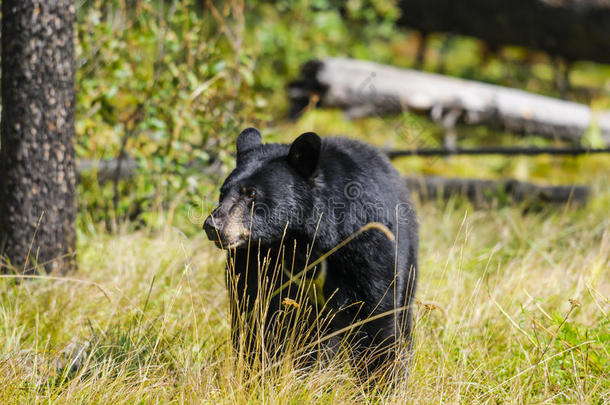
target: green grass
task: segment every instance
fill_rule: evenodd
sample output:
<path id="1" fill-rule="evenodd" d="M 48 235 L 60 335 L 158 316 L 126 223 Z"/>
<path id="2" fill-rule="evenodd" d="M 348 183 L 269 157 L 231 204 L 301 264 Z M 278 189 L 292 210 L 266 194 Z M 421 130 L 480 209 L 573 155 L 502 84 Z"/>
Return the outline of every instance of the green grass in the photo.
<path id="1" fill-rule="evenodd" d="M 345 364 L 308 372 L 296 371 L 288 360 L 252 376 L 245 372 L 243 363 L 237 360 L 230 346 L 223 254 L 199 233 L 189 238 L 170 224 L 158 229 L 122 230 L 115 236 L 93 226 L 81 230 L 79 241 L 79 272 L 73 275 L 79 281 L 42 279 L 15 284 L 9 279 L 0 280 L 0 403 L 46 402 L 63 403 L 346 403 L 442 403 L 534 403 L 606 403 L 610 398 L 610 335 L 608 314 L 610 310 L 610 230 L 607 213 L 609 195 L 606 191 L 586 208 L 551 210 L 536 214 L 522 214 L 519 208 L 475 211 L 460 202 L 418 204 L 421 223 L 421 269 L 416 301 L 414 354 L 408 383 L 377 395 L 363 389 Z M 71 341 L 90 342 L 83 365 L 72 372 L 56 370 L 57 356 Z M 192 228 L 200 227 L 193 218 Z"/>

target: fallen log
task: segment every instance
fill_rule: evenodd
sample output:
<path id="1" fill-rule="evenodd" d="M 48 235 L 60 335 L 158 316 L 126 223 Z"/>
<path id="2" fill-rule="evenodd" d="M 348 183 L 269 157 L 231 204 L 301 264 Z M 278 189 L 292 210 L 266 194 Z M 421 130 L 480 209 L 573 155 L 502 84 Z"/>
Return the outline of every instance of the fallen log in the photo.
<path id="1" fill-rule="evenodd" d="M 132 177 L 138 165 L 136 160 L 130 157 L 128 157 L 121 162 L 119 174 L 117 171 L 119 168 L 119 159 L 102 160 L 84 159 L 77 160 L 77 175 L 79 182 L 85 173 L 95 173 L 97 181 L 101 184 L 113 180 L 118 177 L 118 181 Z"/>
<path id="2" fill-rule="evenodd" d="M 77 160 L 77 177 L 80 182 L 85 175 L 95 175 L 95 179 L 101 184 L 109 181 L 129 179 L 136 175 L 138 164 L 137 160 L 129 155 L 122 160 L 119 171 L 119 159 L 103 159 L 97 160 L 84 158 Z M 195 160 L 186 163 L 184 169 L 197 169 L 202 175 L 209 176 L 218 176 L 222 174 L 222 164 L 220 160 L 216 159 L 205 165 L 199 161 Z"/>
<path id="3" fill-rule="evenodd" d="M 407 110 L 428 114 L 432 120 L 443 125 L 447 134 L 453 133 L 456 124 L 483 124 L 518 133 L 532 134 L 579 143 L 590 126 L 596 125 L 600 130 L 603 143 L 610 144 L 610 111 L 593 111 L 586 105 L 539 95 L 516 89 L 407 69 L 402 69 L 366 61 L 343 58 L 329 58 L 321 61 L 313 60 L 304 65 L 299 79 L 289 84 L 288 93 L 291 103 L 290 116 L 295 117 L 308 106 L 313 95 L 319 107 L 342 108 L 350 118 L 379 115 L 395 114 Z M 453 142 L 448 147 L 456 147 Z"/>
<path id="4" fill-rule="evenodd" d="M 590 194 L 590 189 L 585 186 L 539 186 L 531 183 L 514 180 L 489 180 L 450 178 L 427 176 L 418 177 L 406 175 L 405 180 L 409 188 L 423 199 L 447 199 L 455 195 L 459 195 L 469 199 L 477 206 L 489 205 L 493 201 L 501 200 L 508 203 L 529 203 L 533 204 L 558 203 L 586 203 Z M 94 170 L 100 183 L 114 180 L 118 163 L 116 159 L 96 161 L 85 159 L 77 162 L 77 171 L 79 179 L 82 179 L 83 174 Z M 124 180 L 136 175 L 137 162 L 130 157 L 122 163 L 119 179 Z M 213 173 L 220 174 L 220 167 L 214 164 L 202 169 L 202 173 Z"/>
<path id="5" fill-rule="evenodd" d="M 527 203 L 531 205 L 542 204 L 559 204 L 572 203 L 583 204 L 587 202 L 590 195 L 590 187 L 579 185 L 549 186 L 542 186 L 527 182 L 523 182 L 512 179 L 496 180 L 491 180 L 456 178 L 449 178 L 433 176 L 416 177 L 406 176 L 405 180 L 410 190 L 417 193 L 423 199 L 447 199 L 456 195 L 464 197 L 471 201 L 476 206 L 488 205 L 494 201 L 500 201 L 510 203 Z"/>
<path id="6" fill-rule="evenodd" d="M 424 33 L 445 32 L 477 37 L 483 40 L 492 47 L 507 45 L 516 45 L 547 52 L 552 55 L 562 56 L 569 61 L 589 60 L 604 63 L 610 63 L 610 0 L 415 0 L 400 0 L 397 5 L 401 10 L 401 16 L 398 21 L 398 25 L 414 28 Z"/>
<path id="7" fill-rule="evenodd" d="M 389 159 L 394 159 L 399 157 L 416 156 L 444 156 L 467 155 L 499 155 L 512 156 L 516 155 L 531 156 L 546 154 L 548 155 L 571 156 L 598 154 L 610 154 L 610 148 L 595 148 L 573 147 L 564 148 L 548 147 L 481 147 L 477 148 L 458 148 L 454 149 L 446 148 L 422 148 L 399 150 L 384 150 Z"/>

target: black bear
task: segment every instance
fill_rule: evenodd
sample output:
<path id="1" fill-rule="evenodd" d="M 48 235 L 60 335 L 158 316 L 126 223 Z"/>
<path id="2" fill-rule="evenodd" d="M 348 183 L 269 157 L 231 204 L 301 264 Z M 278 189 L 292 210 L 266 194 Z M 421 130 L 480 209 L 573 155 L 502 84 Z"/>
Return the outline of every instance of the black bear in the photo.
<path id="1" fill-rule="evenodd" d="M 410 340 L 410 308 L 416 287 L 418 247 L 418 224 L 405 182 L 383 154 L 375 148 L 362 142 L 340 137 L 321 138 L 313 132 L 303 133 L 291 144 L 262 143 L 261 133 L 256 128 L 247 128 L 237 138 L 237 165 L 221 187 L 219 204 L 205 221 L 203 227 L 209 239 L 228 252 L 227 279 L 231 308 L 233 337 L 235 346 L 251 352 L 257 339 L 264 341 L 261 347 L 271 355 L 284 352 L 290 338 L 302 337 L 309 354 L 332 356 L 342 347 L 347 348 L 351 358 L 362 363 L 357 368 L 373 371 L 397 356 L 398 351 L 408 347 Z M 302 301 L 312 304 L 298 319 L 290 313 L 299 311 Z M 261 314 L 255 322 L 251 315 L 257 311 Z"/>

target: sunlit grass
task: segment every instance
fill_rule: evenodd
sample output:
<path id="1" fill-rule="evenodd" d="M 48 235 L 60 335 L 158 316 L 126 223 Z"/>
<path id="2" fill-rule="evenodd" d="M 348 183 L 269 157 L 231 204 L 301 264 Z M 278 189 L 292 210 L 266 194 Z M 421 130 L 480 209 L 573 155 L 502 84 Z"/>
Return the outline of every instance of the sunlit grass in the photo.
<path id="1" fill-rule="evenodd" d="M 180 230 L 169 227 L 110 235 L 92 226 L 79 239 L 79 272 L 73 276 L 100 284 L 110 298 L 94 285 L 56 280 L 36 280 L 15 284 L 9 279 L 0 280 L 0 379 L 2 404 L 47 399 L 59 403 L 90 402 L 126 403 L 179 402 L 237 403 L 252 402 L 279 403 L 313 403 L 412 402 L 517 402 L 604 403 L 610 394 L 610 338 L 608 314 L 610 310 L 610 229 L 606 201 L 582 208 L 523 215 L 517 207 L 477 212 L 454 201 L 442 206 L 431 202 L 419 206 L 421 225 L 421 270 L 415 308 L 415 349 L 408 382 L 380 395 L 362 387 L 346 364 L 336 363 L 326 368 L 299 372 L 287 360 L 261 374 L 247 374 L 243 361 L 236 358 L 230 342 L 223 254 L 201 236 L 186 238 Z M 83 366 L 70 372 L 56 368 L 58 353 L 72 341 L 89 344 Z"/>

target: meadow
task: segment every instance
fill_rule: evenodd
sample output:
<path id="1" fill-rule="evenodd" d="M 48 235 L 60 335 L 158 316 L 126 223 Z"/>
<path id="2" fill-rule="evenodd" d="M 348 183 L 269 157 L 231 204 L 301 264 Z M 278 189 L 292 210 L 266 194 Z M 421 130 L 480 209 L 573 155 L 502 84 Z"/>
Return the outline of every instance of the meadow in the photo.
<path id="1" fill-rule="evenodd" d="M 294 369 L 289 362 L 271 367 L 256 379 L 246 372 L 230 345 L 223 254 L 201 235 L 189 237 L 173 226 L 132 232 L 122 229 L 112 236 L 92 226 L 80 233 L 79 273 L 72 279 L 43 279 L 15 285 L 3 283 L 0 337 L 3 342 L 0 401 L 4 403 L 44 402 L 63 403 L 374 403 L 607 403 L 610 392 L 609 362 L 610 338 L 608 315 L 610 240 L 606 199 L 586 209 L 560 210 L 525 216 L 518 208 L 478 211 L 457 202 L 446 204 L 426 203 L 418 207 L 421 224 L 421 273 L 416 299 L 414 355 L 407 384 L 375 396 L 363 389 L 345 364 L 305 373 Z M 60 350 L 72 341 L 88 344 L 82 366 L 75 370 L 56 368 L 57 360 L 70 361 Z"/>
<path id="2" fill-rule="evenodd" d="M 493 178 L 508 177 L 548 184 L 580 183 L 590 185 L 594 194 L 586 205 L 529 207 L 498 201 L 490 207 L 476 207 L 458 196 L 446 201 L 415 201 L 420 223 L 420 273 L 414 309 L 414 341 L 408 381 L 395 387 L 364 388 L 345 361 L 306 371 L 296 369 L 290 360 L 263 362 L 251 370 L 231 348 L 224 256 L 201 232 L 201 224 L 217 200 L 220 183 L 234 165 L 234 141 L 241 128 L 252 124 L 261 127 L 265 141 L 289 142 L 301 133 L 312 129 L 322 135 L 343 134 L 381 146 L 408 147 L 404 133 L 416 128 L 418 134 L 439 142 L 440 128 L 413 114 L 348 121 L 337 111 L 308 111 L 296 123 L 286 120 L 285 84 L 297 75 L 299 65 L 309 58 L 341 53 L 409 67 L 416 48 L 415 33 L 395 32 L 391 27 L 397 11 L 372 1 L 342 17 L 329 2 L 293 2 L 280 2 L 275 6 L 228 1 L 217 6 L 218 16 L 192 1 L 132 2 L 117 0 L 84 2 L 79 9 L 77 48 L 78 78 L 77 151 L 79 158 L 112 159 L 123 150 L 138 161 L 137 175 L 119 184 L 97 182 L 95 173 L 83 175 L 79 186 L 78 271 L 67 276 L 35 275 L 28 280 L 0 275 L 0 403 L 231 403 L 357 403 L 610 403 L 610 161 L 607 156 L 555 157 L 454 157 L 443 159 L 407 158 L 394 161 L 400 172 Z M 479 65 L 476 40 L 460 39 L 451 47 L 447 68 L 450 74 L 525 88 L 553 96 L 551 61 L 541 56 L 533 66 L 523 66 L 522 50 L 510 49 L 486 66 Z M 610 107 L 610 68 L 582 63 L 571 73 L 574 85 L 601 88 L 589 102 L 598 107 Z M 550 144 L 554 141 L 475 128 L 462 141 L 467 144 Z M 433 71 L 439 59 L 439 43 L 432 41 L 425 68 Z M 591 129 L 590 143 L 595 144 L 595 129 Z M 365 22 L 368 29 L 352 30 Z"/>

